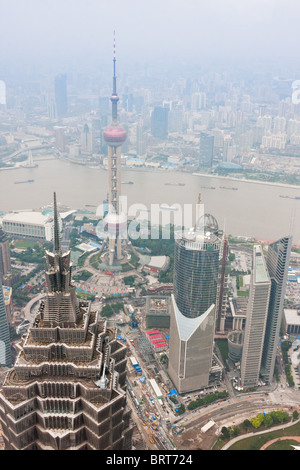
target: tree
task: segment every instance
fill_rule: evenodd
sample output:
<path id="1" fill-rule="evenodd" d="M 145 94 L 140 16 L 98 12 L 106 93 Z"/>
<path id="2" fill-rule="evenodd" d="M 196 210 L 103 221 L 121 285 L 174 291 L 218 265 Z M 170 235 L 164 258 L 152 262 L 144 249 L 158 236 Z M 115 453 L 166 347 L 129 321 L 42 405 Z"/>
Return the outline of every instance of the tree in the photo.
<path id="1" fill-rule="evenodd" d="M 256 417 L 251 419 L 250 421 L 252 425 L 255 429 L 258 429 L 261 425 L 263 421 L 264 417 L 262 413 L 261 413 L 256 416 Z"/>
<path id="2" fill-rule="evenodd" d="M 230 433 L 227 427 L 223 426 L 221 430 L 222 436 L 220 436 L 224 439 L 228 439 L 230 437 Z"/>
<path id="3" fill-rule="evenodd" d="M 233 437 L 237 437 L 239 435 L 240 431 L 240 427 L 236 425 L 232 427 L 232 435 Z"/>
<path id="4" fill-rule="evenodd" d="M 264 418 L 263 422 L 266 427 L 271 427 L 273 424 L 273 419 L 271 415 L 270 414 L 266 414 L 264 417 Z"/>
<path id="5" fill-rule="evenodd" d="M 297 420 L 299 416 L 299 414 L 297 410 L 294 410 L 292 416 L 293 416 L 293 420 Z"/>
<path id="6" fill-rule="evenodd" d="M 247 430 L 248 429 L 250 428 L 251 424 L 251 422 L 247 419 L 245 419 L 242 423 L 242 427 Z"/>

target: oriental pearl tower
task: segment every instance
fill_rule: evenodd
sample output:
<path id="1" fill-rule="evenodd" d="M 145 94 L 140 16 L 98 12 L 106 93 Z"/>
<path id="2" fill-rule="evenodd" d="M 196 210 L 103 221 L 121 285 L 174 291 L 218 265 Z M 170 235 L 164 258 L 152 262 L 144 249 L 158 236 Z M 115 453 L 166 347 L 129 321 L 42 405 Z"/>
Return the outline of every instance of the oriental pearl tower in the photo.
<path id="1" fill-rule="evenodd" d="M 114 42 L 113 75 L 113 91 L 110 99 L 112 104 L 112 120 L 111 125 L 106 128 L 103 136 L 108 145 L 108 184 L 109 206 L 108 214 L 105 218 L 105 229 L 108 234 L 109 240 L 109 265 L 113 266 L 115 258 L 120 261 L 123 257 L 121 244 L 122 232 L 127 229 L 127 221 L 126 217 L 122 212 L 120 205 L 121 185 L 121 146 L 126 139 L 126 131 L 118 124 L 117 115 L 117 106 L 119 99 L 116 88 L 116 68 L 115 45 L 115 39 Z"/>

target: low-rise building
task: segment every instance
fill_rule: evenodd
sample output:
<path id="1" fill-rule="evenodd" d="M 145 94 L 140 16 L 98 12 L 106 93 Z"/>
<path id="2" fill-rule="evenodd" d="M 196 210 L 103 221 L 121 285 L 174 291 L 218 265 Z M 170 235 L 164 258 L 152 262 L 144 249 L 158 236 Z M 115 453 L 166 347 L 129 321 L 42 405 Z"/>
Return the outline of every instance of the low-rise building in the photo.
<path id="1" fill-rule="evenodd" d="M 298 309 L 284 309 L 283 314 L 282 324 L 283 328 L 285 334 L 288 334 L 294 336 L 298 336 L 300 333 L 300 310 Z"/>
<path id="2" fill-rule="evenodd" d="M 27 238 L 48 241 L 52 241 L 53 237 L 53 217 L 50 215 L 44 215 L 43 213 L 34 211 L 29 212 L 23 211 L 21 212 L 13 212 L 5 214 L 2 218 L 2 226 L 7 235 L 22 238 Z"/>

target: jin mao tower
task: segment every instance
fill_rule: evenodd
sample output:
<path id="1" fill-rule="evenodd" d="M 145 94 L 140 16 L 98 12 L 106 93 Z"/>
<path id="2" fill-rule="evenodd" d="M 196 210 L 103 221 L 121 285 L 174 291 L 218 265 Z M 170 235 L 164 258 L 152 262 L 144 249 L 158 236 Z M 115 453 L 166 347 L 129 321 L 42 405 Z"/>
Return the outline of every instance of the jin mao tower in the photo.
<path id="1" fill-rule="evenodd" d="M 7 374 L 0 395 L 0 418 L 6 450 L 130 450 L 132 431 L 129 423 L 130 413 L 126 406 L 126 346 L 117 341 L 116 330 L 109 327 L 105 320 L 100 319 L 98 311 L 92 311 L 90 302 L 78 299 L 71 278 L 70 250 L 62 253 L 55 194 L 54 197 L 54 241 L 53 252 L 46 251 L 46 268 L 45 272 L 47 291 L 31 326 L 19 345 L 19 350 L 14 367 Z"/>

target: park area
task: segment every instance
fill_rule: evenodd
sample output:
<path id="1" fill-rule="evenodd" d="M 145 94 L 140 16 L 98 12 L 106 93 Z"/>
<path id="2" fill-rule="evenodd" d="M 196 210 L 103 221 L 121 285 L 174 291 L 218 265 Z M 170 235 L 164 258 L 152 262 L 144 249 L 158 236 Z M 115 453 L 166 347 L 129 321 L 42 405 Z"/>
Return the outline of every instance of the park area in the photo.
<path id="1" fill-rule="evenodd" d="M 227 449 L 230 450 L 293 450 L 292 445 L 296 446 L 300 445 L 300 421 L 291 426 L 278 430 L 271 431 L 264 434 L 260 434 L 249 437 L 236 442 Z"/>

